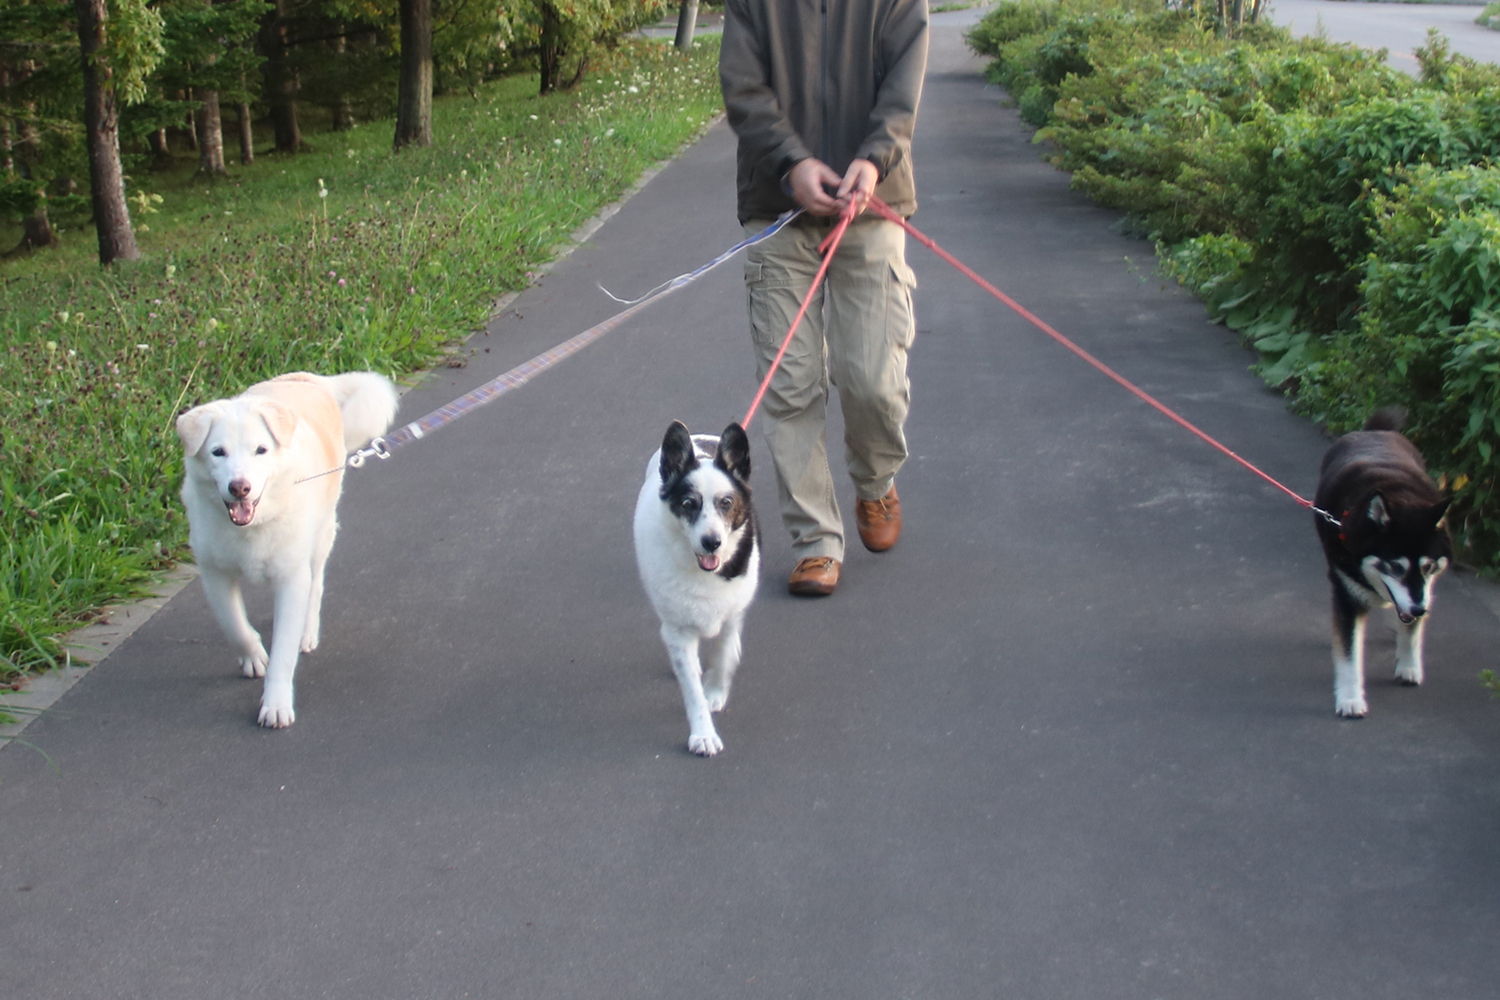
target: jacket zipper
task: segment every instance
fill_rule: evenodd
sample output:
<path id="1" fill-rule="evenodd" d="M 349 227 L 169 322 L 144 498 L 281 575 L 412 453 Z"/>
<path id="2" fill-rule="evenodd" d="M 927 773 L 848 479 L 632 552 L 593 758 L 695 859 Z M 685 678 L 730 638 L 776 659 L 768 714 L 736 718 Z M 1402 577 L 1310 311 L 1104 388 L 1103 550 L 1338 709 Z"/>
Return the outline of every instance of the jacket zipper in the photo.
<path id="1" fill-rule="evenodd" d="M 825 163 L 830 163 L 831 144 L 830 129 L 830 120 L 828 105 L 828 65 L 829 59 L 828 0 L 821 0 L 820 5 L 821 24 L 820 37 L 820 95 L 821 135 L 822 147 L 819 152 L 819 158 Z"/>

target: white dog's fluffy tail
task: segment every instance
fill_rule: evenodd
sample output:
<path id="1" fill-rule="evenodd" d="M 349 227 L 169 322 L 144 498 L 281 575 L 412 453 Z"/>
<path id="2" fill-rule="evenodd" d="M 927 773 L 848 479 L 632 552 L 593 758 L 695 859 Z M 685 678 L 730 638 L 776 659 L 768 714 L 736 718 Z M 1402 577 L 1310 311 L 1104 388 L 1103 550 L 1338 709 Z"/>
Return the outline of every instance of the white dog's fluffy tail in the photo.
<path id="1" fill-rule="evenodd" d="M 342 418 L 346 451 L 353 451 L 363 446 L 373 438 L 384 433 L 392 424 L 398 405 L 398 394 L 391 380 L 375 372 L 352 372 L 324 377 L 324 385 L 339 402 Z"/>

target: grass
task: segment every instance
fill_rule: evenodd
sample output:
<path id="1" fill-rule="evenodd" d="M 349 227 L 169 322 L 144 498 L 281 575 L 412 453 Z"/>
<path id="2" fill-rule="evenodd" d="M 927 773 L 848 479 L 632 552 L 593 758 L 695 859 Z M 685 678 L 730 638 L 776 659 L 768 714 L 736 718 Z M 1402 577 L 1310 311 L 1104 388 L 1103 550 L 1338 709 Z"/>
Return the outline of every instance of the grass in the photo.
<path id="1" fill-rule="evenodd" d="M 99 269 L 91 229 L 63 231 L 64 248 L 0 265 L 0 682 L 63 662 L 65 633 L 91 620 L 103 605 L 138 595 L 162 571 L 186 556 L 186 523 L 177 498 L 182 462 L 173 422 L 180 411 L 283 371 L 372 369 L 398 376 L 423 368 L 485 321 L 497 296 L 528 284 L 530 269 L 551 258 L 570 232 L 622 193 L 651 165 L 669 157 L 718 113 L 717 40 L 705 37 L 686 55 L 661 42 L 631 41 L 599 60 L 594 74 L 572 92 L 537 98 L 535 77 L 500 80 L 469 96 L 440 99 L 434 109 L 434 146 L 392 154 L 390 121 L 310 137 L 315 150 L 294 156 L 266 156 L 213 184 L 183 169 L 163 174 L 136 173 L 130 189 L 143 258 Z M 20 236 L 0 226 L 0 246 Z"/>

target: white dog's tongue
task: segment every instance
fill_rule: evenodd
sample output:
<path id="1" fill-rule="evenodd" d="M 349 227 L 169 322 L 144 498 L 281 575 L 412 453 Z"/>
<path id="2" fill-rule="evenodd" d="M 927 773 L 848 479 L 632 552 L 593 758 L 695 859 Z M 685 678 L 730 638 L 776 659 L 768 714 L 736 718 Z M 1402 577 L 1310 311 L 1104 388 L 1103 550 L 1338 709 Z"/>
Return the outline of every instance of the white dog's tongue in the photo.
<path id="1" fill-rule="evenodd" d="M 718 568 L 720 560 L 716 555 L 710 555 L 696 554 L 698 563 L 703 570 L 712 572 Z"/>
<path id="2" fill-rule="evenodd" d="M 239 526 L 245 526 L 251 523 L 255 512 L 255 506 L 253 502 L 246 500 L 227 504 L 228 513 L 233 523 Z"/>

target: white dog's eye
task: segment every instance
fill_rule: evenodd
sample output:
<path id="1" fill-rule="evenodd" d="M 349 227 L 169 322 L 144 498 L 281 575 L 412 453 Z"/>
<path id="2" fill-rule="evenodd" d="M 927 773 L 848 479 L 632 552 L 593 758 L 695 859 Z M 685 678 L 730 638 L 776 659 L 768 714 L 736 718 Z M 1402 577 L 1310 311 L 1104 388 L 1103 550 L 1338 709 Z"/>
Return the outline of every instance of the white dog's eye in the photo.
<path id="1" fill-rule="evenodd" d="M 212 449 L 211 454 L 212 456 L 220 458 L 226 457 L 227 453 L 224 447 L 219 446 Z"/>
<path id="2" fill-rule="evenodd" d="M 263 444 L 262 446 L 258 446 L 255 453 L 258 455 L 266 454 L 268 450 Z"/>

